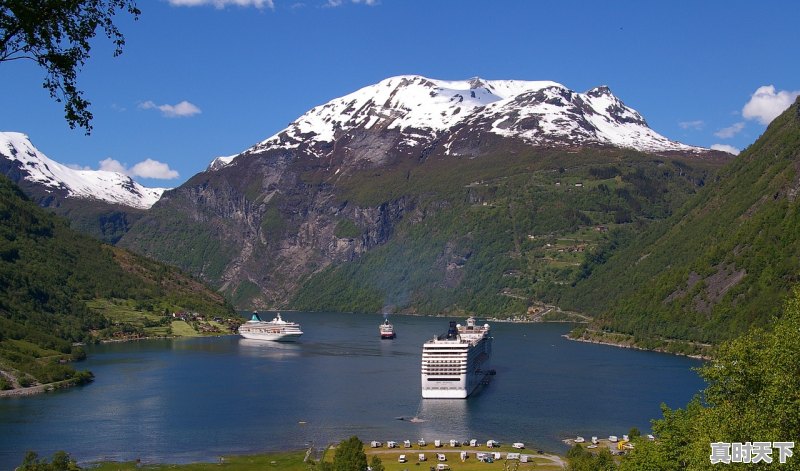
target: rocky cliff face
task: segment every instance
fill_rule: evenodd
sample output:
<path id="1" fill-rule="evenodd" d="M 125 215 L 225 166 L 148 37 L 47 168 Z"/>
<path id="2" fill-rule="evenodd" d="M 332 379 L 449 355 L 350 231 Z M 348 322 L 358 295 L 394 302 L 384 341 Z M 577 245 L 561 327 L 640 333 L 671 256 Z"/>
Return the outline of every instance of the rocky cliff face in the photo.
<path id="1" fill-rule="evenodd" d="M 213 283 L 241 305 L 263 308 L 285 305 L 304 278 L 332 264 L 350 261 L 391 238 L 396 222 L 415 212 L 414 202 L 402 197 L 372 206 L 362 206 L 337 197 L 335 183 L 309 180 L 314 165 L 301 155 L 291 152 L 270 150 L 266 152 L 252 152 L 219 171 L 208 171 L 195 176 L 179 188 L 165 193 L 163 200 L 122 239 L 122 245 L 191 270 Z M 179 241 L 176 247 L 169 241 Z"/>
<path id="2" fill-rule="evenodd" d="M 332 265 L 352 261 L 391 239 L 400 221 L 421 222 L 436 208 L 436 183 L 429 183 L 425 207 L 420 205 L 417 175 L 429 171 L 426 162 L 435 159 L 437 172 L 459 171 L 461 163 L 484 155 L 515 154 L 536 149 L 629 149 L 637 151 L 680 154 L 701 158 L 709 151 L 671 141 L 649 129 L 644 119 L 601 86 L 582 95 L 554 82 L 491 81 L 476 79 L 451 83 L 417 76 L 394 77 L 310 110 L 282 131 L 235 156 L 217 158 L 206 171 L 195 176 L 179 188 L 167 192 L 121 241 L 122 245 L 192 271 L 230 295 L 237 306 L 284 307 L 305 280 Z M 456 283 L 459 277 L 452 275 L 447 283 Z"/>

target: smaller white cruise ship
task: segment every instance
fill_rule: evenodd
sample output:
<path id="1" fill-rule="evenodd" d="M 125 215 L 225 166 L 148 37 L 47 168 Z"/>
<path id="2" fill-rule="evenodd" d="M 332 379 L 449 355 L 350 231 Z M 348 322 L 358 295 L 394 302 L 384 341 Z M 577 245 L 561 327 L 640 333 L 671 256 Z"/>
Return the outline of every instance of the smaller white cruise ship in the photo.
<path id="1" fill-rule="evenodd" d="M 489 324 L 477 325 L 475 318 L 470 316 L 465 326 L 451 322 L 447 334 L 437 336 L 423 344 L 421 372 L 422 390 L 422 398 L 441 398 L 458 399 L 468 397 L 485 378 L 493 373 L 486 368 L 491 355 L 492 340 Z"/>
<path id="2" fill-rule="evenodd" d="M 243 337 L 249 339 L 288 342 L 294 342 L 303 334 L 299 324 L 292 322 L 288 322 L 283 320 L 279 312 L 273 320 L 268 322 L 261 319 L 257 312 L 254 312 L 250 320 L 241 325 L 238 330 L 239 334 Z"/>

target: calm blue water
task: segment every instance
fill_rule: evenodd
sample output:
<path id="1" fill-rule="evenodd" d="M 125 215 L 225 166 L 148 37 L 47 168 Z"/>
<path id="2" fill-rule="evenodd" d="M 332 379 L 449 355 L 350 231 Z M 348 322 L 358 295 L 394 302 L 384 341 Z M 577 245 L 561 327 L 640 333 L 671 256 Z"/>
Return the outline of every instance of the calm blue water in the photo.
<path id="1" fill-rule="evenodd" d="M 31 397 L 0 400 L 0 469 L 11 469 L 20 463 L 26 450 L 32 449 L 47 457 L 62 448 L 82 462 L 101 459 L 170 462 L 212 460 L 219 455 L 302 448 L 310 443 L 319 446 L 357 434 L 363 441 L 376 440 L 493 438 L 502 442 L 523 441 L 530 447 L 564 452 L 563 437 L 623 435 L 633 426 L 649 431 L 651 418 L 660 417 L 659 403 L 680 408 L 705 385 L 691 369 L 701 363 L 687 358 L 569 341 L 562 338 L 569 325 L 492 323 L 494 337 L 492 367 L 498 371 L 491 384 L 466 400 L 420 400 L 420 372 L 421 346 L 430 336 L 446 331 L 448 319 L 404 316 L 391 316 L 399 336 L 394 340 L 379 340 L 378 329 L 382 316 L 329 313 L 287 313 L 284 318 L 301 323 L 305 333 L 297 345 L 244 340 L 236 336 L 179 340 L 156 340 L 94 346 L 81 367 L 95 372 L 96 380 L 88 386 Z M 413 423 L 395 418 L 419 416 L 426 422 Z"/>

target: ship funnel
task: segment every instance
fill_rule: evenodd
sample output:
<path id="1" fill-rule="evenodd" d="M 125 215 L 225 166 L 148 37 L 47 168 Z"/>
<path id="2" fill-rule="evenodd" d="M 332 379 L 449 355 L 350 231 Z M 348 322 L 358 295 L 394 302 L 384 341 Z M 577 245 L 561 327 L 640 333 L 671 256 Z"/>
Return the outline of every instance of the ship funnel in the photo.
<path id="1" fill-rule="evenodd" d="M 453 339 L 457 337 L 457 331 L 456 322 L 454 321 L 450 321 L 448 330 L 447 334 L 447 338 L 449 339 Z"/>

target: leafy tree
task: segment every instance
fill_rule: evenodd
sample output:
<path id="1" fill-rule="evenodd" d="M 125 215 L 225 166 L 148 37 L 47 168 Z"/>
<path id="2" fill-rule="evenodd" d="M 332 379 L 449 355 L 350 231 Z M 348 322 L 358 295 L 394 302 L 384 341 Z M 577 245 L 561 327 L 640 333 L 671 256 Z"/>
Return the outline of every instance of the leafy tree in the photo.
<path id="1" fill-rule="evenodd" d="M 58 451 L 53 454 L 52 460 L 49 464 L 45 459 L 40 459 L 35 451 L 28 451 L 24 458 L 21 466 L 17 469 L 21 471 L 76 471 L 80 470 L 75 461 L 70 458 L 69 454 L 64 451 Z"/>
<path id="2" fill-rule="evenodd" d="M 117 10 L 125 10 L 137 19 L 140 13 L 134 0 L 0 0 L 0 62 L 28 59 L 37 63 L 45 72 L 43 86 L 57 102 L 64 102 L 65 117 L 71 128 L 82 127 L 90 134 L 92 114 L 88 108 L 90 104 L 83 96 L 83 92 L 77 88 L 77 74 L 90 55 L 91 43 L 99 27 L 115 46 L 114 56 L 120 55 L 125 42 L 124 37 L 112 21 Z"/>
<path id="3" fill-rule="evenodd" d="M 711 442 L 742 443 L 760 441 L 767 442 L 796 441 L 800 433 L 800 385 L 797 381 L 800 373 L 800 292 L 795 290 L 793 298 L 787 303 L 783 316 L 773 321 L 771 330 L 754 329 L 745 335 L 720 346 L 717 358 L 700 369 L 700 374 L 709 383 L 704 392 L 705 405 L 698 397 L 691 401 L 685 409 L 672 410 L 662 405 L 663 418 L 653 422 L 653 430 L 659 437 L 657 442 L 640 441 L 631 455 L 622 462 L 621 470 L 657 469 L 670 470 L 695 469 L 713 469 L 709 459 Z M 800 469 L 800 459 L 794 455 L 781 469 Z M 762 465 L 741 465 L 746 469 Z M 777 450 L 772 457 L 777 462 Z"/>
<path id="4" fill-rule="evenodd" d="M 23 471 L 36 471 L 40 469 L 44 469 L 42 464 L 39 459 L 38 454 L 34 451 L 31 450 L 27 451 L 23 460 L 22 464 L 19 469 Z"/>
<path id="5" fill-rule="evenodd" d="M 318 467 L 319 471 L 333 471 L 334 469 L 333 464 L 328 462 L 322 461 L 318 462 Z"/>
<path id="6" fill-rule="evenodd" d="M 607 471 L 616 470 L 617 468 L 613 458 L 607 448 L 602 449 L 599 453 L 595 454 L 590 452 L 578 444 L 569 450 L 566 456 L 567 464 L 567 469 L 571 471 Z"/>
<path id="7" fill-rule="evenodd" d="M 357 436 L 353 436 L 340 443 L 336 450 L 333 462 L 333 471 L 358 471 L 367 469 L 367 460 L 363 448 L 363 443 Z"/>
<path id="8" fill-rule="evenodd" d="M 381 460 L 378 456 L 374 455 L 373 455 L 370 460 L 369 465 L 372 471 L 385 471 L 385 467 L 383 465 Z"/>
<path id="9" fill-rule="evenodd" d="M 54 471 L 69 471 L 73 470 L 78 469 L 75 462 L 70 458 L 69 454 L 64 451 L 58 451 L 53 454 L 51 465 L 51 469 Z"/>

